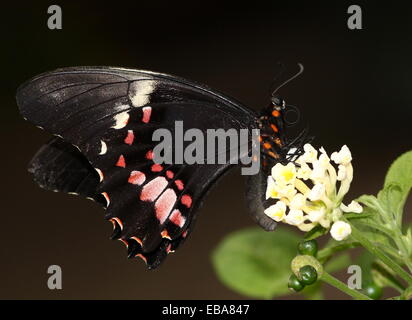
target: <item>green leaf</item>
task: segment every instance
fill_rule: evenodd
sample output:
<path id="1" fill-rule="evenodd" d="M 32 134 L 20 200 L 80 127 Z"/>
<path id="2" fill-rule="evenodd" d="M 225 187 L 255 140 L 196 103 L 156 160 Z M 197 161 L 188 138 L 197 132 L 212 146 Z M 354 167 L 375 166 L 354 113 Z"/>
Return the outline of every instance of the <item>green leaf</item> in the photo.
<path id="1" fill-rule="evenodd" d="M 402 217 L 403 207 L 405 203 L 411 188 L 412 188 L 412 151 L 410 151 L 405 153 L 396 159 L 392 164 L 389 169 L 385 178 L 384 186 L 385 194 L 381 194 L 379 198 L 386 197 L 385 204 L 392 206 L 390 207 L 397 215 L 396 219 L 400 224 Z"/>
<path id="2" fill-rule="evenodd" d="M 221 281 L 230 288 L 239 293 L 250 297 L 270 299 L 276 296 L 284 295 L 291 293 L 287 286 L 288 280 L 291 273 L 290 266 L 291 260 L 295 257 L 297 245 L 301 238 L 295 233 L 285 229 L 280 228 L 273 232 L 266 232 L 259 228 L 249 228 L 232 233 L 223 240 L 215 250 L 212 256 L 214 267 Z"/>
<path id="3" fill-rule="evenodd" d="M 412 151 L 410 151 L 405 153 L 399 157 L 393 162 L 388 171 L 385 180 L 384 186 L 385 188 L 393 183 L 399 184 L 404 192 L 408 193 L 412 186 Z"/>

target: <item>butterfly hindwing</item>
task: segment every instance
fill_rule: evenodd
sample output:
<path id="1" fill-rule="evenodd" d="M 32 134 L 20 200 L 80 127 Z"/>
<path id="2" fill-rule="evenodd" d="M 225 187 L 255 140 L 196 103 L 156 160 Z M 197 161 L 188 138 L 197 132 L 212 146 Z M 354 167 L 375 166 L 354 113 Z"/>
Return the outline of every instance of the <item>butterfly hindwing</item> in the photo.
<path id="1" fill-rule="evenodd" d="M 206 192 L 217 178 L 229 168 L 229 159 L 223 164 L 197 164 L 189 165 L 180 163 L 158 164 L 153 161 L 153 150 L 156 142 L 152 141 L 153 132 L 157 129 L 167 129 L 174 134 L 176 121 L 182 121 L 185 130 L 195 128 L 205 133 L 207 129 L 252 128 L 257 118 L 253 112 L 234 101 L 205 87 L 171 76 L 144 71 L 110 68 L 81 67 L 59 70 L 41 75 L 22 85 L 18 90 L 17 99 L 22 115 L 31 122 L 58 136 L 87 159 L 86 167 L 95 169 L 94 180 L 98 179 L 94 197 L 104 197 L 106 210 L 106 218 L 112 222 L 114 227 L 113 237 L 123 241 L 128 247 L 129 256 L 138 256 L 144 259 L 151 268 L 156 267 L 168 253 L 174 251 L 186 237 L 193 225 L 195 214 Z M 62 186 L 56 186 L 62 191 L 66 191 Z M 48 170 L 46 165 L 42 171 Z"/>

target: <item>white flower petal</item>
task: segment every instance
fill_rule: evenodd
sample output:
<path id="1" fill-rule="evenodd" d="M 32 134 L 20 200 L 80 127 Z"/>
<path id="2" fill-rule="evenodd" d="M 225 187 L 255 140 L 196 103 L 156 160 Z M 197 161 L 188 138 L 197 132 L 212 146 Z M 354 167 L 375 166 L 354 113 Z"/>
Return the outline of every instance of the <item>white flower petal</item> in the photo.
<path id="1" fill-rule="evenodd" d="M 351 153 L 349 149 L 346 145 L 344 145 L 339 152 L 334 152 L 331 156 L 332 160 L 337 164 L 347 165 L 348 164 L 352 161 L 352 158 Z"/>
<path id="2" fill-rule="evenodd" d="M 348 206 L 347 206 L 342 203 L 341 203 L 340 207 L 343 212 L 347 212 L 360 213 L 363 211 L 363 207 L 357 202 L 353 200 Z"/>
<path id="3" fill-rule="evenodd" d="M 306 162 L 311 163 L 317 160 L 318 151 L 311 145 L 309 144 L 305 144 L 304 146 L 304 150 L 305 152 L 301 157 L 302 160 Z"/>
<path id="4" fill-rule="evenodd" d="M 272 205 L 266 209 L 265 209 L 264 213 L 269 217 L 274 220 L 278 222 L 282 221 L 284 219 L 286 210 L 286 205 L 283 201 L 279 201 L 274 205 Z"/>
<path id="5" fill-rule="evenodd" d="M 339 165 L 338 170 L 337 180 L 340 181 L 344 180 L 345 179 L 347 175 L 347 171 L 346 166 L 342 165 Z"/>
<path id="6" fill-rule="evenodd" d="M 276 164 L 272 169 L 271 173 L 277 184 L 282 185 L 293 184 L 296 178 L 296 169 L 295 165 L 291 162 L 286 165 L 286 166 L 279 163 Z"/>
<path id="7" fill-rule="evenodd" d="M 341 241 L 347 238 L 351 233 L 351 227 L 348 223 L 341 221 L 336 221 L 332 226 L 330 230 L 331 235 L 335 240 L 340 241 Z"/>
<path id="8" fill-rule="evenodd" d="M 293 198 L 289 205 L 290 208 L 293 209 L 301 209 L 305 206 L 306 202 L 306 198 L 303 194 L 299 193 L 297 193 Z"/>
<path id="9" fill-rule="evenodd" d="M 285 219 L 286 223 L 293 225 L 299 225 L 304 222 L 303 210 L 290 210 L 288 214 L 286 215 Z"/>
<path id="10" fill-rule="evenodd" d="M 297 172 L 297 178 L 305 180 L 309 179 L 311 177 L 312 171 L 310 167 L 305 163 L 302 163 L 300 167 Z"/>
<path id="11" fill-rule="evenodd" d="M 279 195 L 276 187 L 276 183 L 275 182 L 271 176 L 268 176 L 267 182 L 266 195 L 266 200 L 270 198 L 275 198 L 273 199 L 279 198 Z"/>
<path id="12" fill-rule="evenodd" d="M 310 211 L 308 214 L 308 217 L 311 222 L 319 222 L 323 217 L 324 219 L 325 214 L 325 210 L 324 208 L 320 208 L 322 209 Z"/>
<path id="13" fill-rule="evenodd" d="M 311 201 L 315 201 L 319 200 L 324 196 L 325 192 L 325 188 L 324 184 L 320 183 L 318 183 L 314 185 L 314 186 L 311 190 L 308 195 L 308 197 Z"/>

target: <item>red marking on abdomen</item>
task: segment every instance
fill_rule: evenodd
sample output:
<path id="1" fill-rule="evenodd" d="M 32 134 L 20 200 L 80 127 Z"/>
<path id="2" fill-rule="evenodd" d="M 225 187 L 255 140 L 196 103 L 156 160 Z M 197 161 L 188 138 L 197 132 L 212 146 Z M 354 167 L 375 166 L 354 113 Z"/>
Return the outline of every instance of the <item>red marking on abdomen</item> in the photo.
<path id="1" fill-rule="evenodd" d="M 146 159 L 151 160 L 153 159 L 153 152 L 154 151 L 150 150 L 146 153 Z"/>
<path id="2" fill-rule="evenodd" d="M 146 177 L 144 173 L 140 171 L 132 171 L 129 177 L 128 182 L 129 183 L 136 185 L 140 185 L 144 183 L 146 179 Z"/>
<path id="3" fill-rule="evenodd" d="M 124 168 L 126 167 L 125 159 L 123 155 L 120 155 L 118 160 L 116 164 L 116 166 Z"/>
<path id="4" fill-rule="evenodd" d="M 151 181 L 144 186 L 141 192 L 140 196 L 140 200 L 145 201 L 154 201 L 162 192 L 166 187 L 168 183 L 165 177 L 157 177 Z"/>
<path id="5" fill-rule="evenodd" d="M 134 134 L 133 130 L 128 130 L 128 133 L 125 139 L 124 140 L 125 143 L 129 145 L 133 145 L 132 144 L 134 140 Z"/>
<path id="6" fill-rule="evenodd" d="M 176 202 L 177 197 L 175 192 L 173 189 L 169 188 L 164 191 L 164 192 L 158 199 L 155 204 L 156 217 L 162 225 L 164 222 L 167 218 L 170 212 L 173 208 Z"/>
<path id="7" fill-rule="evenodd" d="M 176 180 L 175 183 L 176 187 L 177 185 L 178 190 L 182 190 L 184 189 L 184 185 L 182 181 L 180 180 Z"/>
<path id="8" fill-rule="evenodd" d="M 143 109 L 143 113 L 142 122 L 147 123 L 150 121 L 151 114 L 152 108 L 150 107 L 144 107 Z"/>
<path id="9" fill-rule="evenodd" d="M 167 178 L 172 179 L 173 179 L 174 175 L 174 173 L 172 171 L 168 170 L 167 169 L 166 174 Z"/>
<path id="10" fill-rule="evenodd" d="M 183 217 L 181 213 L 178 209 L 174 209 L 169 218 L 169 220 L 177 226 L 182 227 L 185 223 L 186 220 L 185 217 Z"/>
<path id="11" fill-rule="evenodd" d="M 186 194 L 181 197 L 181 203 L 187 207 L 188 208 L 190 208 L 192 204 L 192 200 L 191 196 L 190 196 Z"/>
<path id="12" fill-rule="evenodd" d="M 163 167 L 159 164 L 153 164 L 151 168 L 152 172 L 161 172 L 163 169 Z"/>

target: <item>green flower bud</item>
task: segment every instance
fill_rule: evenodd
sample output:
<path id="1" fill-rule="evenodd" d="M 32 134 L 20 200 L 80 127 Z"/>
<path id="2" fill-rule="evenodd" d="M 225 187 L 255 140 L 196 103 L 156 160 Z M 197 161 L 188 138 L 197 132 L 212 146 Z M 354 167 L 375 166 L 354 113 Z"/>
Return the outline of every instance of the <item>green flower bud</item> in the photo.
<path id="1" fill-rule="evenodd" d="M 318 249 L 317 241 L 315 240 L 307 240 L 309 241 L 304 241 L 299 243 L 298 246 L 298 252 L 302 255 L 307 255 L 316 256 Z"/>
<path id="2" fill-rule="evenodd" d="M 298 292 L 302 290 L 305 286 L 302 282 L 300 282 L 298 278 L 293 274 L 289 277 L 288 288 L 292 290 L 293 291 Z"/>
<path id="3" fill-rule="evenodd" d="M 307 266 L 302 267 L 299 271 L 301 278 L 301 282 L 306 285 L 310 285 L 316 282 L 316 281 L 318 277 L 317 272 L 315 268 L 309 265 L 305 265 Z"/>
<path id="4" fill-rule="evenodd" d="M 298 255 L 292 260 L 291 265 L 291 269 L 292 271 L 300 281 L 302 278 L 300 274 L 300 269 L 303 267 L 308 265 L 313 267 L 316 270 L 318 279 L 319 278 L 321 278 L 323 273 L 323 267 L 321 264 L 315 257 L 307 255 Z"/>

